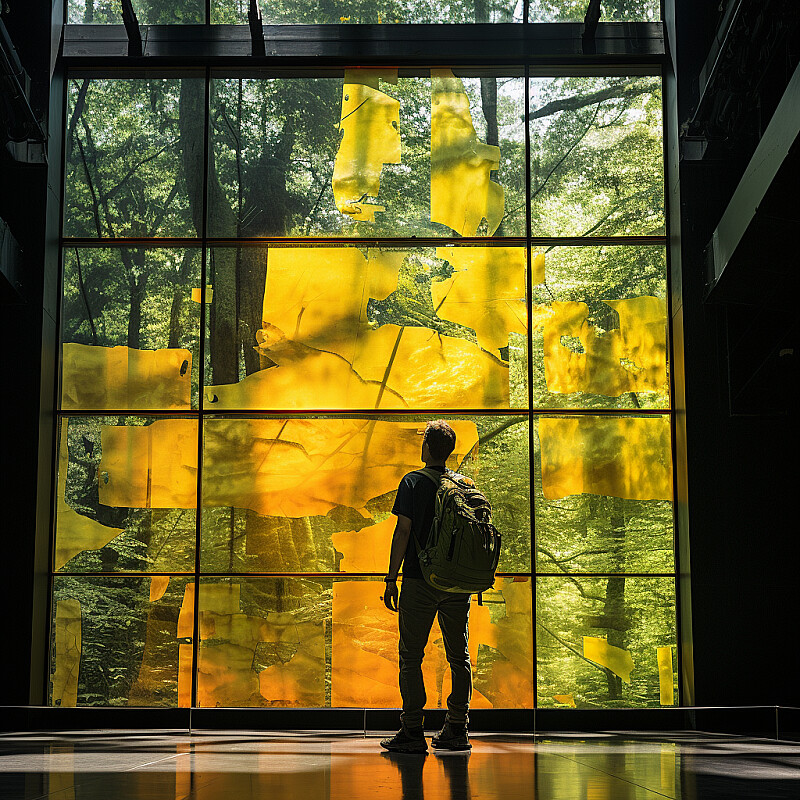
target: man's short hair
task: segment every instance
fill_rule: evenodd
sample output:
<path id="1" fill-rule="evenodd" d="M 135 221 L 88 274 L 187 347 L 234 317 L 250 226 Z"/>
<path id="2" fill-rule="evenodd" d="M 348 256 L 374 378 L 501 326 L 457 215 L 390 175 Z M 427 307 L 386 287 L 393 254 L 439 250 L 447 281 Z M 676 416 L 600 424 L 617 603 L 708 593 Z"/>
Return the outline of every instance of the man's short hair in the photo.
<path id="1" fill-rule="evenodd" d="M 427 422 L 423 442 L 427 444 L 431 455 L 434 459 L 443 461 L 447 459 L 454 450 L 456 441 L 456 433 L 443 419 Z"/>

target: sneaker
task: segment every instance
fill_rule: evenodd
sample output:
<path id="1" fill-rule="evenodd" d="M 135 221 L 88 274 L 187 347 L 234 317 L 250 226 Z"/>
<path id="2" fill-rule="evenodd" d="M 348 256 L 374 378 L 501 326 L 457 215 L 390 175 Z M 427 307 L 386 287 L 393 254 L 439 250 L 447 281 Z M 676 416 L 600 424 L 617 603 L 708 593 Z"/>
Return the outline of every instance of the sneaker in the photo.
<path id="1" fill-rule="evenodd" d="M 472 746 L 469 740 L 467 731 L 465 725 L 453 725 L 446 721 L 441 731 L 432 738 L 432 744 L 434 748 L 458 751 L 471 750 Z"/>
<path id="2" fill-rule="evenodd" d="M 383 748 L 392 752 L 424 754 L 428 752 L 428 748 L 423 729 L 421 728 L 409 730 L 403 726 L 397 734 L 390 738 L 381 741 L 380 744 Z"/>

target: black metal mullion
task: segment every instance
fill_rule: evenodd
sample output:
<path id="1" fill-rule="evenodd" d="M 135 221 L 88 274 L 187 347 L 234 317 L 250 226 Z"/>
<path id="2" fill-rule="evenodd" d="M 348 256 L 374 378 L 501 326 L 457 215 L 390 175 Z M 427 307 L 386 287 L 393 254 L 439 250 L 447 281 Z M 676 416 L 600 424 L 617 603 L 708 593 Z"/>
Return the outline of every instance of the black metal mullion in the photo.
<path id="1" fill-rule="evenodd" d="M 326 578 L 348 580 L 367 578 L 384 578 L 385 572 L 263 572 L 206 572 L 201 573 L 203 577 L 241 579 L 269 577 L 308 578 Z M 556 572 L 505 572 L 497 571 L 496 576 L 502 578 L 522 577 L 527 578 L 605 578 L 623 576 L 627 578 L 650 579 L 675 578 L 675 574 L 670 572 L 584 572 L 578 571 Z M 129 579 L 138 579 L 158 577 L 193 578 L 194 572 L 76 572 L 60 571 L 54 574 L 58 577 L 71 577 L 80 578 L 103 577 Z"/>
<path id="2" fill-rule="evenodd" d="M 255 415 L 268 418 L 304 418 L 311 417 L 334 418 L 392 417 L 427 417 L 433 414 L 455 417 L 496 416 L 549 416 L 553 417 L 574 416 L 647 417 L 670 415 L 670 409 L 590 408 L 534 408 L 529 410 L 516 408 L 506 409 L 489 408 L 483 409 L 324 409 L 251 409 L 245 410 L 213 409 L 174 411 L 129 409 L 70 410 L 57 412 L 58 417 L 111 417 L 115 416 L 193 419 L 197 417 L 251 418 Z"/>
<path id="3" fill-rule="evenodd" d="M 665 246 L 669 243 L 666 236 L 613 235 L 609 236 L 538 236 L 476 237 L 379 237 L 371 238 L 338 236 L 277 237 L 257 237 L 234 239 L 217 237 L 111 238 L 100 239 L 87 237 L 62 237 L 62 247 L 98 248 L 109 249 L 130 247 L 145 248 L 173 248 L 177 247 L 196 248 L 203 245 L 221 247 L 256 247 L 279 246 L 292 248 L 352 246 L 362 248 L 403 247 L 412 248 L 465 246 L 494 247 L 523 246 L 531 244 L 549 247 L 633 246 Z"/>
<path id="4" fill-rule="evenodd" d="M 532 258 L 531 171 L 531 149 L 529 116 L 530 112 L 530 69 L 526 64 L 524 83 L 524 126 L 525 162 L 526 248 L 526 306 L 528 323 L 526 333 L 527 359 L 528 431 L 529 465 L 528 469 L 530 536 L 531 604 L 532 665 L 533 707 L 533 733 L 536 733 L 537 686 L 538 681 L 536 651 L 536 553 L 535 496 L 533 476 L 534 454 L 534 427 L 533 410 L 534 406 L 532 361 L 533 357 L 532 314 Z M 525 21 L 527 25 L 527 12 L 528 0 L 525 0 Z"/>
<path id="5" fill-rule="evenodd" d="M 60 413 L 62 348 L 61 347 L 61 327 L 63 308 L 64 268 L 63 248 L 59 248 L 58 261 L 58 298 L 55 323 L 56 372 L 54 383 L 53 409 L 57 409 L 53 421 L 53 440 L 51 444 L 51 460 L 50 511 L 48 553 L 47 567 L 48 571 L 46 604 L 47 622 L 47 655 L 42 666 L 44 671 L 43 686 L 46 694 L 45 703 L 50 705 L 49 680 L 52 655 L 51 644 L 53 638 L 54 612 L 53 604 L 54 598 L 55 566 L 54 562 L 57 527 L 58 475 L 62 418 Z M 65 213 L 66 183 L 67 124 L 69 89 L 69 72 L 65 70 L 63 78 L 61 115 L 62 140 L 60 172 L 59 238 L 63 238 Z M 65 16 L 68 10 L 65 0 Z"/>
<path id="6" fill-rule="evenodd" d="M 208 250 L 206 244 L 207 230 L 208 188 L 210 108 L 210 69 L 206 68 L 204 98 L 204 138 L 202 200 L 202 216 L 201 229 L 202 233 L 200 302 L 200 314 L 198 382 L 198 412 L 195 417 L 197 421 L 197 463 L 196 510 L 194 585 L 192 655 L 192 672 L 191 707 L 197 707 L 197 691 L 199 660 L 199 613 L 202 525 L 202 489 L 204 394 L 206 319 L 207 262 Z"/>
<path id="7" fill-rule="evenodd" d="M 667 348 L 669 373 L 670 441 L 672 488 L 673 552 L 673 567 L 675 575 L 675 604 L 676 658 L 675 668 L 678 676 L 677 706 L 682 705 L 683 698 L 682 611 L 682 602 L 679 582 L 680 572 L 679 523 L 677 489 L 677 460 L 675 397 L 675 365 L 673 331 L 672 260 L 671 247 L 666 247 L 666 266 Z M 664 192 L 664 221 L 666 234 L 671 234 L 670 222 L 672 213 L 669 181 L 670 171 L 667 167 L 669 157 L 667 128 L 672 116 L 665 102 L 664 89 L 664 76 L 662 69 L 661 80 L 662 133 L 662 168 Z"/>

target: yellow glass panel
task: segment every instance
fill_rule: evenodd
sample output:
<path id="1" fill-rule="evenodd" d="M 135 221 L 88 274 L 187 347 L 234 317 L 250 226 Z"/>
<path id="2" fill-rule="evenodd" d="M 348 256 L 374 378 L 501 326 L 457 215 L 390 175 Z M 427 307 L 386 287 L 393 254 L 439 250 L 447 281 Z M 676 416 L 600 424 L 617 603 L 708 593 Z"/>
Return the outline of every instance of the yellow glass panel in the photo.
<path id="1" fill-rule="evenodd" d="M 168 587 L 170 578 L 167 576 L 156 576 L 151 579 L 149 599 L 150 603 L 160 600 L 165 593 Z"/>
<path id="2" fill-rule="evenodd" d="M 360 510 L 372 499 L 395 489 L 403 475 L 419 466 L 422 427 L 416 422 L 390 422 L 353 419 L 210 419 L 205 422 L 204 439 L 203 503 L 207 506 L 248 508 L 262 515 L 296 517 L 326 514 L 339 504 Z M 457 434 L 454 462 L 477 445 L 477 428 L 474 422 L 454 421 L 451 425 Z"/>
<path id="3" fill-rule="evenodd" d="M 184 349 L 139 350 L 122 346 L 104 347 L 70 343 L 62 345 L 62 410 L 188 410 L 190 406 L 191 384 L 191 351 Z"/>
<path id="4" fill-rule="evenodd" d="M 332 535 L 333 547 L 343 555 L 338 568 L 342 572 L 381 572 L 388 569 L 391 542 L 397 518 L 393 516 L 379 523 L 356 531 L 337 532 Z"/>
<path id="5" fill-rule="evenodd" d="M 433 304 L 440 318 L 456 322 L 474 330 L 481 347 L 491 352 L 507 346 L 510 332 L 526 334 L 526 251 L 518 247 L 484 248 L 468 247 L 454 248 L 437 248 L 437 257 L 447 260 L 455 270 L 449 279 L 432 283 Z"/>
<path id="6" fill-rule="evenodd" d="M 268 331 L 262 331 L 259 352 L 277 366 L 255 372 L 236 384 L 214 386 L 206 388 L 206 401 L 216 409 L 279 409 L 464 408 L 501 408 L 509 405 L 508 365 L 466 340 L 439 334 L 427 328 L 384 325 L 374 331 L 366 327 L 353 339 L 317 343 L 315 347 L 282 338 L 268 338 Z"/>
<path id="7" fill-rule="evenodd" d="M 200 303 L 202 302 L 202 292 L 201 288 L 192 288 L 191 293 L 191 298 L 193 302 Z M 207 285 L 205 295 L 205 303 L 210 305 L 213 301 L 213 287 Z"/>
<path id="8" fill-rule="evenodd" d="M 178 706 L 182 708 L 192 707 L 192 699 L 193 643 L 191 643 L 194 637 L 194 621 L 195 583 L 188 583 L 185 589 L 183 600 L 178 616 L 177 627 L 177 638 L 181 641 L 179 645 L 178 668 Z"/>
<path id="9" fill-rule="evenodd" d="M 372 247 L 365 255 L 356 247 L 335 247 L 331 248 L 274 248 L 269 250 L 262 319 L 264 329 L 295 341 L 311 343 L 318 339 L 325 342 L 341 342 L 346 347 L 353 347 L 354 333 L 358 333 L 367 323 L 367 306 L 370 298 L 384 300 L 397 288 L 399 269 L 406 255 L 404 251 L 382 251 Z M 352 352 L 335 350 L 352 362 Z"/>
<path id="10" fill-rule="evenodd" d="M 333 590 L 332 676 L 331 704 L 335 707 L 398 707 L 400 703 L 398 680 L 398 654 L 399 638 L 396 613 L 387 610 L 383 603 L 384 582 L 366 581 L 334 581 Z M 442 635 L 438 623 L 434 620 L 422 666 L 428 701 L 427 708 L 444 707 L 450 690 L 450 671 L 444 653 Z M 489 609 L 485 606 L 478 606 L 474 598 L 470 613 L 470 660 L 475 668 L 479 645 L 489 629 Z M 479 690 L 474 689 L 470 707 L 484 708 L 492 706 Z"/>
<path id="11" fill-rule="evenodd" d="M 573 694 L 566 694 L 564 695 L 554 695 L 553 698 L 556 702 L 565 705 L 575 708 L 576 706 Z"/>
<path id="12" fill-rule="evenodd" d="M 342 137 L 334 165 L 332 185 L 335 203 L 339 211 L 357 221 L 374 221 L 376 211 L 383 211 L 385 207 L 366 201 L 368 197 L 378 197 L 382 167 L 386 163 L 401 163 L 401 146 L 399 129 L 400 113 L 400 102 L 378 90 L 378 77 L 393 83 L 397 82 L 397 71 L 375 70 L 345 70 L 340 128 Z"/>
<path id="13" fill-rule="evenodd" d="M 630 675 L 634 665 L 632 657 L 629 651 L 610 644 L 603 638 L 583 636 L 584 657 L 608 669 L 627 683 L 630 683 Z"/>
<path id="14" fill-rule="evenodd" d="M 476 680 L 477 685 L 495 708 L 531 708 L 533 703 L 533 655 L 531 593 L 530 579 L 504 579 L 497 582 L 504 604 L 505 614 L 493 624 L 490 629 L 480 636 L 479 641 L 492 647 L 503 657 L 493 661 L 490 674 L 485 681 Z M 475 632 L 471 615 L 470 622 L 470 651 L 473 647 L 472 639 Z M 491 592 L 486 600 L 491 600 Z"/>
<path id="15" fill-rule="evenodd" d="M 556 393 L 584 392 L 609 396 L 618 396 L 626 392 L 654 392 L 666 390 L 666 302 L 661 298 L 645 296 L 615 301 L 604 301 L 618 313 L 620 328 L 600 334 L 588 321 L 589 310 L 585 302 L 552 302 L 553 315 L 544 324 L 544 364 L 548 391 Z M 580 340 L 581 348 L 571 347 L 564 337 Z"/>
<path id="16" fill-rule="evenodd" d="M 137 678 L 131 686 L 127 702 L 132 706 L 174 705 L 172 692 L 178 677 L 178 705 L 185 708 L 189 705 L 191 690 L 191 672 L 188 673 L 188 688 L 185 676 L 180 676 L 180 648 L 187 645 L 179 644 L 177 648 L 178 664 L 175 659 L 178 620 L 181 612 L 176 606 L 177 593 L 165 602 L 160 602 L 169 587 L 170 577 L 158 576 L 151 579 L 148 611 L 142 659 Z M 189 670 L 191 670 L 191 645 L 189 645 Z M 186 611 L 181 627 L 186 627 Z M 191 610 L 189 610 L 189 625 L 191 626 Z M 180 579 L 181 585 L 185 585 L 185 579 Z M 188 638 L 193 634 L 189 629 Z"/>
<path id="17" fill-rule="evenodd" d="M 431 220 L 448 226 L 463 236 L 475 236 L 484 217 L 488 224 L 488 235 L 493 234 L 502 221 L 504 210 L 504 188 L 490 179 L 490 173 L 499 168 L 500 148 L 479 141 L 473 123 L 468 99 L 461 81 L 448 69 L 432 69 L 431 73 L 432 83 L 431 144 Z"/>
<path id="18" fill-rule="evenodd" d="M 664 706 L 670 706 L 674 705 L 674 684 L 673 665 L 672 646 L 662 646 L 657 648 L 657 656 L 659 677 L 660 697 L 660 704 Z"/>
<path id="19" fill-rule="evenodd" d="M 545 253 L 537 253 L 532 255 L 532 286 L 536 286 L 544 282 L 545 282 Z"/>
<path id="20" fill-rule="evenodd" d="M 540 418 L 538 428 L 541 451 L 542 491 L 545 499 L 550 500 L 583 493 L 639 500 L 672 500 L 670 425 L 667 416 L 622 418 L 598 417 Z"/>
<path id="21" fill-rule="evenodd" d="M 265 617 L 250 616 L 240 611 L 240 585 L 231 583 L 219 584 L 203 583 L 200 592 L 200 640 L 198 675 L 198 703 L 202 706 L 218 707 L 271 705 L 276 706 L 322 706 L 325 701 L 324 678 L 325 646 L 322 622 L 299 622 L 291 613 L 267 612 Z M 296 649 L 289 660 L 258 671 L 254 666 L 257 648 L 262 642 L 283 644 Z"/>
<path id="22" fill-rule="evenodd" d="M 66 486 L 68 467 L 68 420 L 64 419 L 61 426 L 59 452 L 57 496 L 57 527 L 54 560 L 54 568 L 57 572 L 68 563 L 73 557 L 86 550 L 101 549 L 120 534 L 125 533 L 123 529 L 108 527 L 77 512 L 69 506 L 66 500 Z"/>
<path id="23" fill-rule="evenodd" d="M 52 678 L 52 704 L 61 707 L 76 707 L 77 701 L 78 681 L 82 646 L 81 637 L 81 608 L 80 601 L 76 599 L 57 600 L 54 627 L 54 670 Z"/>
<path id="24" fill-rule="evenodd" d="M 99 497 L 102 504 L 114 507 L 145 508 L 173 508 L 194 509 L 196 504 L 197 456 L 197 422 L 193 420 L 168 420 L 158 420 L 147 426 L 103 426 L 101 432 L 102 457 L 99 466 Z"/>

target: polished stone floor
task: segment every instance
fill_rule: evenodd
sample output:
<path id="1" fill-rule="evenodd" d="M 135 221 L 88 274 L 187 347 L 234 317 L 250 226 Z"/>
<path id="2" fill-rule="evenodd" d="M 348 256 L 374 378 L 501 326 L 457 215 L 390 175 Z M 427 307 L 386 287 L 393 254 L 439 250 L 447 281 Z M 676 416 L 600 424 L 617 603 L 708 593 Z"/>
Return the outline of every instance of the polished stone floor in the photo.
<path id="1" fill-rule="evenodd" d="M 381 751 L 378 734 L 327 732 L 194 732 L 95 731 L 0 735 L 0 799 L 5 800 L 174 800 L 254 800 L 259 797 L 278 800 L 351 800 L 391 798 L 402 800 L 484 800 L 526 798 L 541 800 L 645 800 L 660 798 L 771 798 L 800 798 L 800 744 L 714 734 L 686 733 L 628 733 L 522 735 L 476 734 L 472 753 L 432 753 L 426 756 L 396 755 Z"/>

